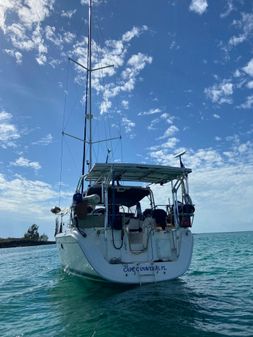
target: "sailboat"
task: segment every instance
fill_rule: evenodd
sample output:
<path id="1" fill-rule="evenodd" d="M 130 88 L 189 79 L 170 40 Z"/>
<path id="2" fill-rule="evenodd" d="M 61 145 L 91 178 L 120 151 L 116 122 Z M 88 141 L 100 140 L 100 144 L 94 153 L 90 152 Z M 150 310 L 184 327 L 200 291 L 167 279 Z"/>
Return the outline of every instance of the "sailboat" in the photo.
<path id="1" fill-rule="evenodd" d="M 189 194 L 189 188 L 188 179 L 191 169 L 185 167 L 182 161 L 183 152 L 178 155 L 179 161 L 178 167 L 145 164 L 121 163 L 98 163 L 92 164 L 92 147 L 94 143 L 92 137 L 92 111 L 91 92 L 92 88 L 91 77 L 92 68 L 91 59 L 91 26 L 92 0 L 89 0 L 89 27 L 88 42 L 87 79 L 85 127 L 89 128 L 88 132 L 84 131 L 84 136 L 89 135 L 89 139 L 84 139 L 82 172 L 76 188 L 70 208 L 63 210 L 55 206 L 51 211 L 56 214 L 55 238 L 61 262 L 65 271 L 97 281 L 105 281 L 124 284 L 143 284 L 174 279 L 184 274 L 190 265 L 193 247 L 193 237 L 191 230 L 195 209 Z M 89 147 L 89 157 L 87 173 L 85 169 L 87 143 Z M 156 202 L 156 193 L 165 197 L 162 204 Z M 157 192 L 153 193 L 154 187 Z"/>

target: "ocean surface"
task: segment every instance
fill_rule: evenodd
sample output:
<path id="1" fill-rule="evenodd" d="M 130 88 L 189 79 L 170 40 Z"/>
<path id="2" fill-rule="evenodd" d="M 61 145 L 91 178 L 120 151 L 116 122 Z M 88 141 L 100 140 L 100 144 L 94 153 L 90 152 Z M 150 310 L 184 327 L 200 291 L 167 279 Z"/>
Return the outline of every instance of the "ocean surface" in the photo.
<path id="1" fill-rule="evenodd" d="M 194 254 L 190 269 L 184 276 L 176 280 L 155 284 L 132 287 L 126 287 L 101 283 L 95 283 L 64 273 L 61 269 L 56 246 L 44 246 L 0 249 L 0 337 L 33 336 L 59 336 L 63 337 L 80 336 L 98 337 L 181 336 L 189 337 L 194 336 L 253 336 L 253 232 L 242 232 L 240 233 L 205 234 L 194 235 Z"/>

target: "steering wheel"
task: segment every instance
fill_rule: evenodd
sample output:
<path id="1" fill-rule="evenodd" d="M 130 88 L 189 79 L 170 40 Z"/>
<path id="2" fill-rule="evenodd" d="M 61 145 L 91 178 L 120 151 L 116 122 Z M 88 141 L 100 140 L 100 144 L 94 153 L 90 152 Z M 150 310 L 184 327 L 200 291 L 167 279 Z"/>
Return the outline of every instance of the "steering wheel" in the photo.
<path id="1" fill-rule="evenodd" d="M 92 213 L 92 215 L 101 215 L 105 214 L 105 208 L 101 208 L 103 207 L 95 209 Z"/>

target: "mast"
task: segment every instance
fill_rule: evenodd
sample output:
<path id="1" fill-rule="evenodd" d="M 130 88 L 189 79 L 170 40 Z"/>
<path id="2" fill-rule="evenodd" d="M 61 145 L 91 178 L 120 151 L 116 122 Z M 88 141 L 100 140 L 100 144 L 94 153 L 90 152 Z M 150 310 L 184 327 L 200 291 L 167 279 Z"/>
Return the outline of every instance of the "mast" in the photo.
<path id="1" fill-rule="evenodd" d="M 93 71 L 98 71 L 110 67 L 114 67 L 114 65 L 108 65 L 92 68 L 92 0 L 89 0 L 88 5 L 88 39 L 87 58 L 87 62 L 86 66 L 75 60 L 70 57 L 67 58 L 76 64 L 86 70 L 86 78 L 85 101 L 84 126 L 83 133 L 83 139 L 80 138 L 67 133 L 65 131 L 61 131 L 63 135 L 66 135 L 83 142 L 83 148 L 82 171 L 82 176 L 85 175 L 86 157 L 87 156 L 86 151 L 87 148 L 86 145 L 89 145 L 89 152 L 88 169 L 88 173 L 92 167 L 92 152 L 93 144 L 102 142 L 110 140 L 121 139 L 121 137 L 115 137 L 103 140 L 93 141 L 92 122 L 93 115 L 92 114 L 92 80 L 91 75 Z M 84 188 L 84 182 L 82 179 L 81 190 L 83 194 Z"/>
<path id="2" fill-rule="evenodd" d="M 93 144 L 99 142 L 93 142 L 92 123 L 92 117 L 93 119 L 92 110 L 92 88 L 91 84 L 92 80 L 91 75 L 93 71 L 96 71 L 110 67 L 113 67 L 113 65 L 107 65 L 92 69 L 92 0 L 89 0 L 88 21 L 88 44 L 87 63 L 87 67 L 84 66 L 72 59 L 71 60 L 77 64 L 87 70 L 86 79 L 85 104 L 85 111 L 84 134 L 83 158 L 82 169 L 82 175 L 86 174 L 85 173 L 86 157 L 86 144 L 90 145 L 89 146 L 89 152 L 88 171 L 90 171 L 92 167 L 92 150 Z M 87 121 L 89 128 L 89 140 L 87 140 Z M 111 138 L 111 140 L 121 138 L 120 136 L 116 138 Z M 84 187 L 82 183 L 82 193 Z"/>
<path id="3" fill-rule="evenodd" d="M 87 63 L 87 67 L 85 67 L 73 60 L 72 61 L 76 63 L 80 66 L 86 69 L 86 79 L 85 102 L 85 113 L 83 145 L 83 150 L 82 171 L 82 175 L 86 174 L 85 173 L 86 157 L 86 144 L 89 143 L 89 159 L 88 172 L 92 166 L 92 109 L 91 86 L 91 74 L 92 70 L 91 53 L 91 34 L 92 12 L 92 0 L 89 0 L 88 19 L 88 40 Z M 89 141 L 87 141 L 87 121 L 89 121 Z M 82 193 L 84 188 L 83 183 L 82 182 Z"/>
<path id="4" fill-rule="evenodd" d="M 91 99 L 92 101 L 91 94 L 91 75 L 92 69 L 91 50 L 91 37 L 92 29 L 91 31 L 92 11 L 92 0 L 89 0 L 89 22 L 88 41 L 88 57 L 87 61 L 88 61 L 87 67 L 88 71 L 88 94 L 89 106 L 87 118 L 89 119 L 89 166 L 88 164 L 89 172 L 92 166 L 92 108 Z"/>

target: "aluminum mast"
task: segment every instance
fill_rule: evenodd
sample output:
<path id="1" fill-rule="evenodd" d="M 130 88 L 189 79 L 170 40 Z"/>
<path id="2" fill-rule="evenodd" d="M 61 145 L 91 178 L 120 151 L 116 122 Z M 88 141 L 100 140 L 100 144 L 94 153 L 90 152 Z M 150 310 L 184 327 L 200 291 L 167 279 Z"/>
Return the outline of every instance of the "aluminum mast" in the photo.
<path id="1" fill-rule="evenodd" d="M 88 113 L 85 117 L 89 119 L 89 163 L 89 172 L 92 166 L 92 113 L 91 94 L 91 74 L 92 70 L 91 51 L 91 35 L 92 31 L 91 30 L 92 10 L 92 0 L 89 0 L 89 21 L 88 40 L 88 56 L 87 60 L 88 78 L 88 101 L 89 99 L 88 107 L 89 105 Z"/>

